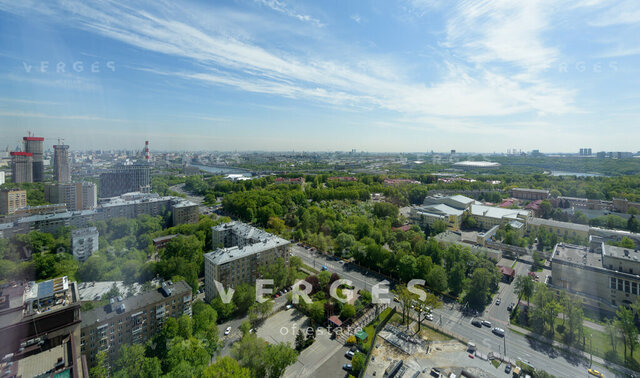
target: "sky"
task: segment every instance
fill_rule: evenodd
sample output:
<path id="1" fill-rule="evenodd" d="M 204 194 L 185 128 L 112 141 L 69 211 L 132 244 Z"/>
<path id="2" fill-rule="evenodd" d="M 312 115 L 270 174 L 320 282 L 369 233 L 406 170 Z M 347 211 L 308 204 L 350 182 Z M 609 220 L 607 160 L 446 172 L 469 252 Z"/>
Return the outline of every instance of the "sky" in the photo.
<path id="1" fill-rule="evenodd" d="M 416 152 L 431 151 L 505 152 L 512 148 L 550 152 L 576 152 L 582 147 L 610 151 L 640 151 L 640 2 L 636 0 L 474 1 L 405 0 L 313 1 L 258 0 L 214 1 L 0 0 L 0 148 L 15 148 L 28 131 L 46 138 L 46 148 L 61 138 L 74 149 L 140 148 L 149 139 L 152 150 L 231 150 Z"/>

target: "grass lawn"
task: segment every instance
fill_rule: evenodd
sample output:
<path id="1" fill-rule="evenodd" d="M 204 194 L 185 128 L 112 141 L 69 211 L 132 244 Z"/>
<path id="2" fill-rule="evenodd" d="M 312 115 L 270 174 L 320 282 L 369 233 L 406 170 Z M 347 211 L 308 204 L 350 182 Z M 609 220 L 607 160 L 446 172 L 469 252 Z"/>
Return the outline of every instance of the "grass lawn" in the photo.
<path id="1" fill-rule="evenodd" d="M 491 363 L 496 369 L 499 368 L 500 364 L 501 363 L 497 360 L 493 359 L 491 362 Z"/>
<path id="2" fill-rule="evenodd" d="M 300 265 L 305 269 L 312 272 L 316 273 L 316 275 L 320 271 L 310 266 L 303 263 Z"/>
<path id="3" fill-rule="evenodd" d="M 371 344 L 375 330 L 379 323 L 393 310 L 390 306 L 383 311 L 368 325 L 363 329 L 368 335 L 368 340 L 362 344 L 368 351 L 371 347 Z"/>
<path id="4" fill-rule="evenodd" d="M 633 360 L 630 360 L 629 352 L 627 354 L 628 362 L 624 364 L 624 346 L 621 339 L 617 339 L 616 348 L 614 352 L 609 337 L 605 332 L 592 329 L 588 327 L 584 327 L 584 346 L 582 341 L 575 343 L 573 346 L 584 351 L 588 354 L 592 346 L 593 355 L 598 356 L 607 360 L 627 367 L 636 371 L 640 370 L 640 351 L 636 350 L 633 356 Z M 562 334 L 556 330 L 562 323 L 562 318 L 557 318 L 555 322 L 556 331 L 554 335 L 554 340 L 563 343 Z M 517 323 L 519 316 L 515 316 L 511 322 L 531 331 L 531 327 Z M 592 338 L 590 343 L 591 336 Z"/>

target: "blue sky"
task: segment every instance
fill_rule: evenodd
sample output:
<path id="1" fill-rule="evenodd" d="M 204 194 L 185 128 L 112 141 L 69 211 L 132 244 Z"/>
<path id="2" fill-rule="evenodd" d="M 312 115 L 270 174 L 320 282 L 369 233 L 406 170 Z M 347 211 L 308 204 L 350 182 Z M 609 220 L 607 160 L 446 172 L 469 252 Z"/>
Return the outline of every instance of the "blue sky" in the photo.
<path id="1" fill-rule="evenodd" d="M 16 145 L 28 129 L 49 139 L 48 146 L 61 136 L 73 149 L 138 148 L 149 139 L 152 149 L 195 150 L 286 150 L 445 151 L 504 152 L 508 148 L 546 151 L 575 151 L 582 146 L 600 150 L 640 151 L 640 2 L 619 0 L 461 1 L 416 0 L 309 1 L 261 0 L 213 1 L 62 1 L 0 0 L 0 147 Z"/>

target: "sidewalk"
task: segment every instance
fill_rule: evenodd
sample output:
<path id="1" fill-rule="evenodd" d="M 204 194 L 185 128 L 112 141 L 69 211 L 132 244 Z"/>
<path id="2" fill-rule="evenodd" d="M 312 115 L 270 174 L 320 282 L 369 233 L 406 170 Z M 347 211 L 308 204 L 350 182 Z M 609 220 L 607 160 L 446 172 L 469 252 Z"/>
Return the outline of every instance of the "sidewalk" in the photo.
<path id="1" fill-rule="evenodd" d="M 588 361 L 590 358 L 590 354 L 578 349 L 566 345 L 538 334 L 537 334 L 511 323 L 507 327 L 512 330 L 535 339 L 546 344 L 550 344 L 555 348 L 561 349 L 585 359 Z M 592 358 L 594 362 L 606 367 L 608 369 L 619 371 L 632 377 L 640 377 L 637 373 L 623 366 L 613 363 L 593 354 Z"/>

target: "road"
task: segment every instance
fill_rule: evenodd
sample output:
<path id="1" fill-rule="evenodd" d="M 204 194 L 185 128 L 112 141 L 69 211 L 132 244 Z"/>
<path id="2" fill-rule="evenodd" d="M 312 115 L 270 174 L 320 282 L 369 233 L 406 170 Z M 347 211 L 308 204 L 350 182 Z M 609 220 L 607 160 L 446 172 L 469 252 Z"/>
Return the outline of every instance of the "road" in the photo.
<path id="1" fill-rule="evenodd" d="M 503 353 L 506 344 L 507 356 L 513 359 L 520 359 L 528 361 L 535 367 L 542 369 L 558 377 L 583 376 L 587 373 L 588 363 L 572 355 L 561 352 L 546 344 L 531 340 L 520 334 L 508 330 L 508 313 L 506 309 L 509 303 L 515 302 L 512 285 L 501 284 L 499 295 L 504 296 L 503 303 L 497 307 L 493 302 L 488 308 L 485 313 L 490 320 L 504 326 L 505 332 L 505 338 L 494 335 L 488 327 L 478 328 L 472 325 L 470 316 L 464 316 L 460 311 L 460 306 L 456 304 L 445 304 L 442 308 L 434 310 L 434 321 L 457 334 L 462 335 L 474 341 L 482 352 L 486 353 L 490 352 Z M 382 281 L 382 277 L 366 271 L 353 264 L 338 262 L 318 252 L 312 252 L 301 247 L 294 245 L 291 251 L 293 255 L 300 257 L 305 264 L 319 269 L 322 265 L 327 266 L 329 271 L 338 273 L 342 278 L 350 279 L 356 287 L 371 290 L 371 287 Z M 517 273 L 522 274 L 528 270 L 528 266 L 519 262 L 516 266 Z M 604 368 L 597 367 L 607 377 L 616 376 Z"/>

